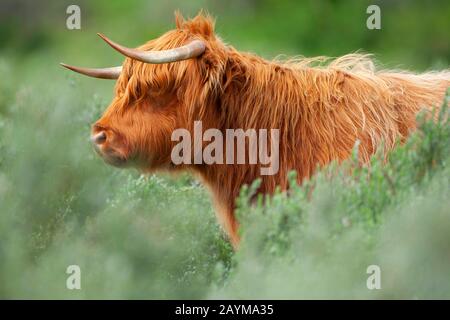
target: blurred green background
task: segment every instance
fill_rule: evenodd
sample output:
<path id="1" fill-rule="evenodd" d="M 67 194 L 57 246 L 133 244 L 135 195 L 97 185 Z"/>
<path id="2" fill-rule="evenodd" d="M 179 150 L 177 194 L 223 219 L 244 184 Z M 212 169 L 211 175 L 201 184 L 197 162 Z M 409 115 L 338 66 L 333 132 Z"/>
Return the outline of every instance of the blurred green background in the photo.
<path id="1" fill-rule="evenodd" d="M 250 51 L 269 57 L 280 54 L 312 56 L 316 55 L 337 56 L 358 50 L 374 53 L 382 62 L 414 69 L 425 69 L 438 65 L 445 66 L 450 56 L 449 33 L 450 3 L 445 0 L 424 1 L 414 0 L 367 1 L 361 0 L 331 0 L 297 1 L 282 0 L 180 1 L 176 0 L 162 1 L 136 0 L 59 1 L 3 0 L 0 5 L 0 49 L 25 58 L 31 54 L 46 52 L 57 57 L 71 58 L 96 64 L 103 60 L 106 65 L 121 60 L 97 38 L 96 32 L 101 32 L 130 45 L 138 45 L 172 28 L 174 11 L 178 9 L 186 16 L 193 16 L 202 8 L 217 17 L 217 31 L 223 39 L 241 50 Z M 64 24 L 68 15 L 64 12 L 70 3 L 80 5 L 82 19 L 81 30 L 67 30 Z M 367 30 L 366 25 L 367 15 L 366 8 L 371 4 L 376 4 L 381 8 L 382 30 Z"/>
<path id="2" fill-rule="evenodd" d="M 437 124 L 425 123 L 420 132 L 404 147 L 397 149 L 386 166 L 375 156 L 370 174 L 367 169 L 357 170 L 349 176 L 345 167 L 331 168 L 340 174 L 328 182 L 326 170 L 309 183 L 295 189 L 290 197 L 280 193 L 264 206 L 249 207 L 246 201 L 252 190 L 244 190 L 238 205 L 244 233 L 242 249 L 234 254 L 216 222 L 206 190 L 190 177 L 143 176 L 133 171 L 122 171 L 106 166 L 94 153 L 89 144 L 89 128 L 112 99 L 114 82 L 91 79 L 68 72 L 57 65 L 61 61 L 82 66 L 102 67 L 120 64 L 124 59 L 96 36 L 99 31 L 128 46 L 136 46 L 174 27 L 173 13 L 178 8 L 186 17 L 193 16 L 202 8 L 217 17 L 216 32 L 226 41 L 242 51 L 250 51 L 271 59 L 277 55 L 336 56 L 360 50 L 374 54 L 383 66 L 419 71 L 448 68 L 450 57 L 450 2 L 445 0 L 423 1 L 337 1 L 236 0 L 226 1 L 47 1 L 1 0 L 0 10 L 0 298 L 389 298 L 450 298 L 449 140 L 448 120 Z M 372 264 L 381 265 L 383 289 L 370 291 L 366 286 L 366 267 Z M 68 290 L 66 268 L 71 264 L 79 265 L 82 271 L 81 290 Z M 81 7 L 81 30 L 68 30 L 66 8 L 71 3 Z M 381 7 L 381 30 L 368 30 L 366 8 L 371 3 Z M 313 198 L 308 196 L 313 185 Z"/>

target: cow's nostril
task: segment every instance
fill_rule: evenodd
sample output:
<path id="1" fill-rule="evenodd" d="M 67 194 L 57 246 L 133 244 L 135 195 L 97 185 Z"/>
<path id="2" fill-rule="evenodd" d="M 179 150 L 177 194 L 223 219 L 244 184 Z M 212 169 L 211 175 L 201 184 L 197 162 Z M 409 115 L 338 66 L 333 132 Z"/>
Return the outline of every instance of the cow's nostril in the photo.
<path id="1" fill-rule="evenodd" d="M 91 141 L 96 144 L 103 144 L 106 140 L 106 135 L 104 131 L 101 131 L 101 132 L 94 134 L 96 135 L 91 136 Z"/>

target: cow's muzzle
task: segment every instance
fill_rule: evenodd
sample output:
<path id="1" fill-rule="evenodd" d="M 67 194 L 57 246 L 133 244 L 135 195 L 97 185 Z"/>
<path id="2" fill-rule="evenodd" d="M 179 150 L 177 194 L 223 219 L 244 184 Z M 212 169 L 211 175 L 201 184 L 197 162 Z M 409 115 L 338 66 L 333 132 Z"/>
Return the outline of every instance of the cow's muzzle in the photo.
<path id="1" fill-rule="evenodd" d="M 120 145 L 118 144 L 117 137 L 115 137 L 114 133 L 106 130 L 102 130 L 94 129 L 91 136 L 91 141 L 93 146 L 95 150 L 103 159 L 107 163 L 114 166 L 119 167 L 123 167 L 127 164 L 127 159 Z"/>

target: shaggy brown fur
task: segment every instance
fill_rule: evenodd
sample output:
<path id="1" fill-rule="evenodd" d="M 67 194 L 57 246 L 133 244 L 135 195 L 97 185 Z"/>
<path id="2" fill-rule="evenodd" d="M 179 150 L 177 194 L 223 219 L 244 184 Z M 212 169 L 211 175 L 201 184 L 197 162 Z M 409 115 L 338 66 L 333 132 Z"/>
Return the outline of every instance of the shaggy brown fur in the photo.
<path id="1" fill-rule="evenodd" d="M 115 135 L 109 142 L 111 150 L 146 171 L 187 169 L 196 173 L 211 190 L 218 216 L 234 245 L 239 244 L 238 225 L 234 215 L 235 199 L 242 185 L 250 183 L 259 176 L 259 165 L 171 165 L 170 155 L 175 143 L 170 140 L 172 131 L 177 128 L 186 128 L 192 132 L 194 120 L 203 121 L 203 129 L 216 128 L 224 132 L 228 128 L 280 129 L 280 170 L 275 176 L 263 176 L 259 192 L 271 194 L 279 184 L 283 190 L 288 188 L 286 175 L 291 170 L 297 170 L 299 182 L 312 175 L 317 166 L 323 166 L 334 160 L 340 161 L 348 158 L 356 141 L 360 141 L 359 156 L 362 163 L 366 162 L 382 142 L 387 152 L 393 148 L 397 140 L 403 140 L 416 126 L 415 116 L 420 109 L 440 106 L 446 89 L 450 84 L 450 70 L 415 75 L 411 73 L 385 70 L 377 71 L 368 55 L 351 54 L 325 63 L 323 58 L 282 61 L 268 61 L 250 53 L 242 53 L 227 45 L 215 35 L 212 18 L 202 14 L 187 22 L 178 14 L 176 18 L 177 28 L 139 47 L 144 50 L 160 50 L 181 46 L 193 39 L 203 39 L 208 47 L 204 54 L 196 59 L 158 65 L 141 63 L 127 58 L 116 87 L 116 96 L 109 108 L 95 126 L 93 131 L 106 129 Z"/>

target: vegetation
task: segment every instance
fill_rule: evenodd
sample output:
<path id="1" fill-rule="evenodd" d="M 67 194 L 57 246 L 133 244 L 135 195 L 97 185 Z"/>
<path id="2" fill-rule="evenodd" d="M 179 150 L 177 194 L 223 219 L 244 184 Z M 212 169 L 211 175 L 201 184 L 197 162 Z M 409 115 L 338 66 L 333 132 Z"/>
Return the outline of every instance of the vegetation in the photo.
<path id="1" fill-rule="evenodd" d="M 421 116 L 420 129 L 404 144 L 395 149 L 386 161 L 381 154 L 373 156 L 370 167 L 355 167 L 355 157 L 344 164 L 334 164 L 320 170 L 311 180 L 264 201 L 249 202 L 257 183 L 242 190 L 238 203 L 243 237 L 242 248 L 235 254 L 217 223 L 206 190 L 189 176 L 171 177 L 160 175 L 143 176 L 132 170 L 122 171 L 105 165 L 93 152 L 88 141 L 90 124 L 97 119 L 111 98 L 112 82 L 89 79 L 65 72 L 56 64 L 61 60 L 82 65 L 105 66 L 121 60 L 94 36 L 96 31 L 118 30 L 117 39 L 132 44 L 125 29 L 131 33 L 136 44 L 169 28 L 172 8 L 158 9 L 167 19 L 150 23 L 150 33 L 141 31 L 145 18 L 139 13 L 145 1 L 133 3 L 128 13 L 116 1 L 99 2 L 87 12 L 98 15 L 97 21 L 85 20 L 86 30 L 67 32 L 61 19 L 36 21 L 34 32 L 25 28 L 1 28 L 0 38 L 9 45 L 0 49 L 0 243 L 0 298 L 338 298 L 450 298 L 450 129 L 448 117 L 449 95 L 444 102 L 436 123 Z M 372 35 L 365 27 L 364 5 L 355 7 L 339 1 L 281 2 L 281 9 L 270 9 L 272 1 L 244 1 L 245 6 L 234 16 L 233 2 L 226 8 L 212 6 L 211 11 L 219 16 L 219 29 L 229 41 L 262 54 L 293 53 L 336 55 L 360 49 L 378 50 L 381 61 L 406 61 L 408 68 L 448 67 L 448 1 L 426 10 L 415 1 L 405 10 L 386 4 L 386 23 L 381 34 Z M 336 40 L 336 33 L 309 32 L 312 26 L 300 21 L 296 30 L 288 33 L 282 30 L 297 23 L 298 13 L 314 25 L 312 11 L 331 8 L 328 14 L 341 28 L 359 33 Z M 82 290 L 67 290 L 68 265 L 80 265 Z M 381 270 L 381 290 L 367 290 L 368 265 L 378 265 Z M 402 32 L 402 22 L 391 17 L 390 9 L 402 15 L 434 22 L 427 25 L 419 23 L 407 26 L 414 31 Z M 117 26 L 111 26 L 106 14 L 118 16 Z M 393 41 L 400 35 L 409 44 L 404 46 Z M 288 13 L 282 24 L 269 20 L 282 18 L 282 12 Z M 195 12 L 201 3 L 185 10 Z M 128 25 L 134 13 L 136 26 Z M 50 16 L 56 9 L 47 7 Z M 93 48 L 83 52 L 78 48 Z M 52 29 L 53 24 L 64 26 Z"/>

